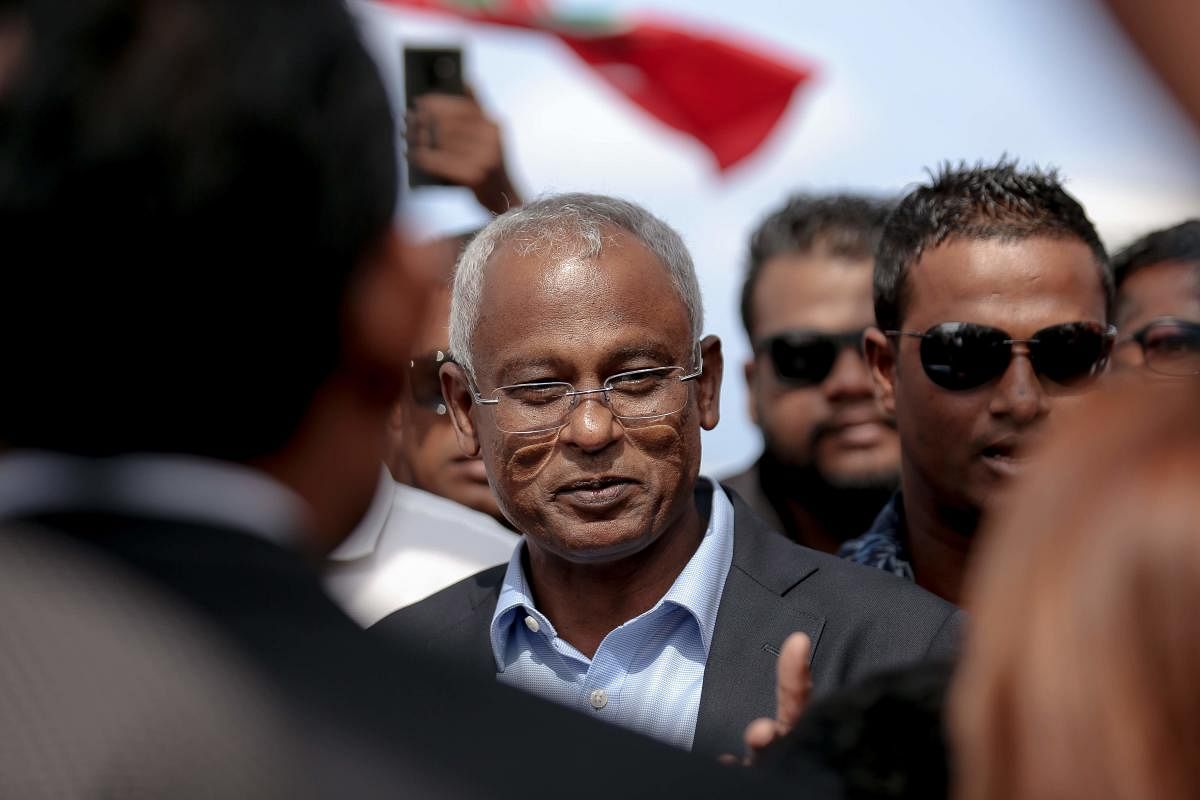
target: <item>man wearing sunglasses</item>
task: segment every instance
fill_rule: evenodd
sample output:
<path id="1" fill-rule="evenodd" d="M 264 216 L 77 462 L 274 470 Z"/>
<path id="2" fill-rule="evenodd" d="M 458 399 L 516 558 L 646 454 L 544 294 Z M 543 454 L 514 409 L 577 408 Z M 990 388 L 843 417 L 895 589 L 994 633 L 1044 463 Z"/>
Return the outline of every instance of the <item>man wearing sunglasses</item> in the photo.
<path id="1" fill-rule="evenodd" d="M 1143 368 L 1148 375 L 1174 378 L 1200 375 L 1200 219 L 1192 219 L 1170 228 L 1153 232 L 1134 242 L 1112 259 L 1117 288 L 1116 316 L 1120 335 L 1113 357 L 1121 365 Z"/>
<path id="2" fill-rule="evenodd" d="M 908 193 L 887 221 L 875 262 L 874 291 L 877 325 L 866 334 L 865 347 L 880 400 L 895 417 L 901 442 L 901 491 L 882 511 L 872 528 L 840 551 L 848 559 L 902 575 L 952 602 L 958 602 L 962 579 L 980 516 L 986 510 L 1002 514 L 991 502 L 1009 478 L 1021 471 L 1048 416 L 1074 404 L 1106 368 L 1116 332 L 1109 322 L 1114 287 L 1105 251 L 1082 207 L 1062 187 L 1054 173 L 1003 161 L 992 167 L 945 167 L 927 184 Z"/>
<path id="3" fill-rule="evenodd" d="M 502 510 L 524 537 L 507 565 L 485 571 L 382 620 L 378 630 L 469 665 L 480 674 L 686 749 L 708 754 L 741 752 L 746 724 L 776 709 L 776 660 L 789 633 L 802 630 L 811 640 L 813 687 L 817 696 L 877 669 L 952 652 L 961 617 L 952 606 L 905 582 L 799 546 L 772 532 L 738 499 L 699 475 L 701 430 L 717 425 L 722 361 L 719 339 L 703 335 L 699 288 L 690 256 L 677 233 L 631 202 L 593 195 L 551 196 L 501 215 L 478 234 L 459 260 L 452 301 L 451 348 L 457 362 L 442 366 L 442 384 L 464 452 L 481 455 Z"/>
<path id="4" fill-rule="evenodd" d="M 741 300 L 742 317 L 754 351 L 745 368 L 751 415 L 763 434 L 764 450 L 752 468 L 725 480 L 767 523 L 801 544 L 832 553 L 846 540 L 863 532 L 897 486 L 900 443 L 893 427 L 876 404 L 870 374 L 861 352 L 863 332 L 873 323 L 871 284 L 874 251 L 890 205 L 874 199 L 851 195 L 796 196 L 765 219 L 752 236 L 748 269 Z"/>

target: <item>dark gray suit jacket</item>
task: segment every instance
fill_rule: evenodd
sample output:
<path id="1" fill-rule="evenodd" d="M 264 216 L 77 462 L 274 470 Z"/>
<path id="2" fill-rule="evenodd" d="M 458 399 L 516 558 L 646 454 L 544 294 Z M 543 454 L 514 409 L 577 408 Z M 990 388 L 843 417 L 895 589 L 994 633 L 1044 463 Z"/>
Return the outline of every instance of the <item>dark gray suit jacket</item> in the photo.
<path id="1" fill-rule="evenodd" d="M 742 753 L 744 728 L 753 718 L 775 715 L 776 660 L 785 637 L 795 631 L 807 632 L 814 644 L 812 663 L 814 695 L 818 697 L 880 670 L 926 659 L 953 659 L 963 621 L 963 612 L 915 585 L 878 570 L 862 567 L 795 544 L 767 527 L 734 492 L 729 492 L 734 504 L 735 531 L 732 563 L 725 584 L 704 676 L 693 749 L 701 754 Z M 408 647 L 422 646 L 444 656 L 450 655 L 489 676 L 497 672 L 488 632 L 506 568 L 505 564 L 483 571 L 378 622 L 375 631 L 402 639 Z"/>

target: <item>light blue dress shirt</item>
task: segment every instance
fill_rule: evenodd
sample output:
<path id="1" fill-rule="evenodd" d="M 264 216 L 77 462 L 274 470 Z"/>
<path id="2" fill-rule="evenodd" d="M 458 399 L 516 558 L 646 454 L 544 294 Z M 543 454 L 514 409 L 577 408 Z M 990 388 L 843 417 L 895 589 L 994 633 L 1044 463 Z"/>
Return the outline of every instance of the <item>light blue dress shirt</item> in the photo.
<path id="1" fill-rule="evenodd" d="M 522 566 L 523 543 L 516 548 L 507 568 L 489 632 L 500 682 L 641 733 L 688 751 L 693 740 L 705 668 L 724 584 L 731 565 L 733 546 L 733 507 L 722 489 L 714 484 L 709 523 L 699 547 L 665 595 L 651 609 L 608 632 L 591 660 L 558 636 L 551 621 L 535 607 Z"/>

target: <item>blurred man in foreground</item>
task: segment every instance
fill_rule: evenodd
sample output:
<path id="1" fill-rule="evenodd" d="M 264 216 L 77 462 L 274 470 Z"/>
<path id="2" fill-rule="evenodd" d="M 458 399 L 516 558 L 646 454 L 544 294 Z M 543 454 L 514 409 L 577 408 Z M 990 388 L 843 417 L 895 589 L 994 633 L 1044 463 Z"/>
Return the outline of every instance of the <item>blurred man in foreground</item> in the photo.
<path id="1" fill-rule="evenodd" d="M 1200 781 L 1200 698 L 1193 679 L 1200 670 L 1200 541 L 1196 527 L 1200 506 L 1195 477 L 1200 471 L 1200 405 L 1195 383 L 1146 382 L 1126 373 L 1078 413 L 1060 422 L 1041 459 L 1013 489 L 1006 514 L 990 520 L 978 559 L 969 576 L 967 603 L 975 625 L 951 697 L 951 730 L 956 758 L 954 797 L 966 800 L 1115 800 L 1195 798 Z"/>
<path id="2" fill-rule="evenodd" d="M 876 404 L 870 373 L 862 355 L 862 336 L 874 319 L 871 297 L 872 257 L 890 206 L 859 195 L 795 196 L 760 225 L 751 239 L 749 267 L 742 294 L 742 316 L 754 354 L 744 367 L 753 419 L 763 433 L 764 451 L 758 462 L 745 472 L 724 480 L 768 523 L 802 545 L 833 553 L 847 539 L 862 533 L 897 486 L 899 455 L 899 438 Z"/>
<path id="3" fill-rule="evenodd" d="M 0 103 L 0 237 L 7 249 L 1 287 L 10 308 L 0 318 L 7 377 L 0 404 L 0 519 L 35 525 L 60 546 L 85 550 L 164 596 L 229 649 L 280 701 L 299 735 L 313 737 L 345 773 L 338 796 L 530 796 L 530 789 L 512 767 L 536 752 L 540 779 L 557 788 L 589 771 L 598 752 L 622 764 L 622 775 L 602 787 L 589 782 L 572 789 L 576 796 L 657 795 L 656 781 L 667 779 L 687 793 L 736 794 L 746 779 L 683 761 L 676 753 L 472 678 L 450 663 L 434 663 L 386 646 L 360 631 L 322 591 L 314 565 L 356 525 L 374 490 L 383 453 L 382 431 L 395 401 L 426 291 L 405 265 L 391 222 L 397 194 L 395 138 L 387 96 L 346 9 L 338 0 L 97 1 L 85 3 L 29 2 L 27 54 Z M 60 724 L 43 745 L 71 761 L 73 728 Z M 470 735 L 497 720 L 506 720 L 503 736 Z M 162 735 L 189 736 L 187 717 Z"/>

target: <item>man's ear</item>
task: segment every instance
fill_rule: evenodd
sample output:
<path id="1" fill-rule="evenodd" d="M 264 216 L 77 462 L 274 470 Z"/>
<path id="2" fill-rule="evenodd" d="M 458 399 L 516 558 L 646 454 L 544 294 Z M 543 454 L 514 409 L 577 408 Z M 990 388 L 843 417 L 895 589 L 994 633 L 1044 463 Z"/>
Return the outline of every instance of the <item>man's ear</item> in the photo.
<path id="1" fill-rule="evenodd" d="M 872 376 L 876 400 L 885 413 L 894 416 L 895 406 L 896 352 L 893 348 L 891 340 L 877 327 L 870 327 L 864 332 L 863 346 L 864 354 Z"/>
<path id="2" fill-rule="evenodd" d="M 697 378 L 698 388 L 698 403 L 700 424 L 704 430 L 712 430 L 719 422 L 719 412 L 720 391 L 723 374 L 723 358 L 720 339 L 712 334 L 701 340 L 700 345 L 703 373 Z"/>
<path id="3" fill-rule="evenodd" d="M 471 412 L 475 404 L 473 394 L 465 372 L 461 366 L 451 361 L 442 365 L 439 372 L 442 391 L 455 432 L 460 449 L 466 456 L 477 457 L 480 452 L 479 436 Z"/>
<path id="4" fill-rule="evenodd" d="M 747 389 L 747 397 L 749 418 L 755 425 L 759 425 L 758 412 L 758 405 L 756 377 L 757 361 L 756 355 L 752 353 L 750 357 L 743 365 L 743 371 Z"/>

